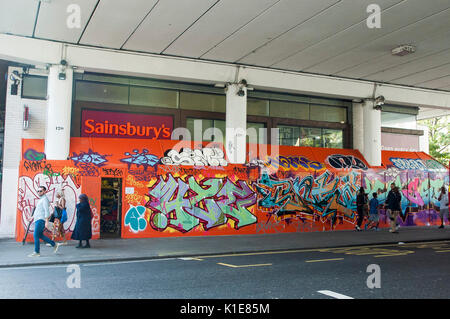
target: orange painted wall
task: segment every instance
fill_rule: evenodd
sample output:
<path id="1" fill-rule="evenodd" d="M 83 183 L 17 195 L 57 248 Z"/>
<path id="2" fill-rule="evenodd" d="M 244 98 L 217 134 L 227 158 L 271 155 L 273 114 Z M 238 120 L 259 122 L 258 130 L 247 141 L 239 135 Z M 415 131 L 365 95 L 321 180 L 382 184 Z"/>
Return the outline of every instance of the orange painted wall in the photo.
<path id="1" fill-rule="evenodd" d="M 122 214 L 121 237 L 128 238 L 249 234 L 304 231 L 320 231 L 352 229 L 356 224 L 355 204 L 356 192 L 362 184 L 386 185 L 385 167 L 377 170 L 371 168 L 357 150 L 350 150 L 279 146 L 279 156 L 249 156 L 247 165 L 230 165 L 226 157 L 211 150 L 212 145 L 165 140 L 149 140 L 102 138 L 72 138 L 69 161 L 45 161 L 44 140 L 22 140 L 22 158 L 20 163 L 16 239 L 22 240 L 33 207 L 38 198 L 35 190 L 42 184 L 49 189 L 47 195 L 53 204 L 55 191 L 64 189 L 68 205 L 69 220 L 64 225 L 69 235 L 75 224 L 75 206 L 80 193 L 87 193 L 95 217 L 92 224 L 94 238 L 100 238 L 100 193 L 102 177 L 122 177 Z M 173 148 L 179 151 L 183 147 L 203 150 L 193 154 L 170 152 Z M 403 152 L 391 152 L 384 157 L 401 156 Z M 370 174 L 384 181 L 370 182 Z M 202 165 L 185 165 L 195 159 Z M 381 226 L 388 226 L 387 220 L 382 220 Z M 406 154 L 417 158 L 426 155 Z M 257 154 L 259 150 L 253 149 L 249 154 Z"/>

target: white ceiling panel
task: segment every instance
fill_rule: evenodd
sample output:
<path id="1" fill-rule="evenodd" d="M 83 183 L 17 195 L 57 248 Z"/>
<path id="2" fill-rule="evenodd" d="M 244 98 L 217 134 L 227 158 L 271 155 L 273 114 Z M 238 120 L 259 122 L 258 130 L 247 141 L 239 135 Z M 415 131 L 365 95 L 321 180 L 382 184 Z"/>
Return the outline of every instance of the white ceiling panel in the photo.
<path id="1" fill-rule="evenodd" d="M 394 79 L 389 77 L 388 71 L 392 68 L 396 68 L 409 62 L 416 63 L 420 63 L 422 61 L 430 60 L 439 63 L 433 66 L 447 63 L 450 59 L 450 30 L 441 29 L 445 33 L 439 32 L 435 33 L 432 37 L 428 36 L 422 41 L 418 41 L 415 37 L 413 42 L 416 46 L 416 52 L 402 57 L 392 55 L 391 52 L 383 53 L 371 59 L 367 59 L 353 67 L 345 69 L 334 75 L 359 79 L 364 78 L 377 74 L 378 75 L 377 81 L 388 80 Z M 434 61 L 442 58 L 443 62 Z"/>
<path id="2" fill-rule="evenodd" d="M 449 0 L 435 0 L 432 6 L 422 0 L 411 0 L 404 1 L 381 12 L 381 28 L 368 28 L 365 20 L 319 43 L 277 64 L 277 67 L 322 74 L 331 74 L 332 72 L 323 73 L 318 69 L 323 70 L 319 65 L 330 59 L 343 53 L 359 47 L 360 46 L 399 29 L 413 22 L 417 21 L 433 14 L 441 10 L 447 9 L 450 5 Z"/>
<path id="3" fill-rule="evenodd" d="M 335 74 L 342 70 L 365 61 L 369 58 L 372 58 L 385 52 L 390 52 L 392 48 L 402 44 L 416 44 L 430 36 L 430 34 L 435 34 L 446 30 L 450 30 L 450 9 L 442 11 L 437 7 L 437 13 L 427 17 L 393 32 L 388 33 L 363 45 L 354 48 L 342 54 L 332 58 L 311 68 L 306 69 L 305 71 L 315 73 L 322 73 Z M 446 5 L 450 6 L 450 2 Z"/>
<path id="4" fill-rule="evenodd" d="M 80 41 L 81 44 L 93 45 L 102 47 L 115 48 L 120 48 L 154 6 L 157 0 L 129 0 L 125 1 L 119 0 L 101 0 L 98 5 Z"/>
<path id="5" fill-rule="evenodd" d="M 28 36 L 32 36 L 34 28 L 37 11 L 39 3 L 34 0 L 16 0 L 12 1 L 2 0 L 0 2 L 0 33 L 8 33 L 17 35 Z"/>
<path id="6" fill-rule="evenodd" d="M 429 81 L 421 83 L 418 83 L 415 85 L 426 88 L 439 89 L 444 88 L 450 86 L 450 73 L 449 75 L 444 77 Z"/>
<path id="7" fill-rule="evenodd" d="M 74 43 L 78 42 L 78 41 L 98 0 L 57 0 L 59 1 L 46 2 L 42 2 L 40 8 L 34 37 Z M 71 8 L 68 7 L 71 5 L 77 5 L 80 10 L 80 28 L 74 27 L 69 27 L 67 20 L 77 13 Z M 68 13 L 68 8 L 70 9 Z"/>
<path id="8" fill-rule="evenodd" d="M 406 85 L 414 85 L 425 82 L 429 81 L 449 75 L 450 75 L 450 63 L 448 63 L 435 68 L 433 68 L 404 77 L 398 79 L 390 82 L 394 83 Z"/>
<path id="9" fill-rule="evenodd" d="M 436 54 L 417 59 L 410 62 L 402 63 L 398 63 L 397 66 L 389 68 L 377 73 L 363 77 L 366 79 L 377 81 L 385 81 L 390 82 L 397 79 L 405 77 L 409 75 L 418 73 L 429 69 L 438 67 L 444 64 L 449 63 L 450 59 L 450 50 L 445 50 Z"/>
<path id="10" fill-rule="evenodd" d="M 167 48 L 163 53 L 173 55 L 198 58 L 206 52 L 256 17 L 280 0 L 228 0 L 219 2 L 204 15 L 191 27 Z"/>
<path id="11" fill-rule="evenodd" d="M 246 54 L 295 27 L 339 1 L 340 0 L 318 0 L 314 1 L 306 0 L 284 0 L 277 3 L 269 9 L 213 48 L 201 57 L 207 59 L 234 62 Z"/>
<path id="12" fill-rule="evenodd" d="M 315 17 L 301 24 L 288 32 L 277 38 L 264 44 L 249 54 L 239 59 L 239 63 L 255 65 L 279 67 L 278 62 L 283 60 L 327 38 L 367 18 L 366 10 L 368 5 L 374 2 L 371 0 L 363 0 L 359 1 L 349 0 L 343 0 L 319 14 Z M 382 8 L 386 8 L 402 0 L 381 0 L 376 2 Z"/>
<path id="13" fill-rule="evenodd" d="M 125 49 L 150 52 L 155 53 L 160 53 L 192 24 L 204 13 L 218 1 L 216 0 L 160 0 L 155 7 L 123 47 Z"/>

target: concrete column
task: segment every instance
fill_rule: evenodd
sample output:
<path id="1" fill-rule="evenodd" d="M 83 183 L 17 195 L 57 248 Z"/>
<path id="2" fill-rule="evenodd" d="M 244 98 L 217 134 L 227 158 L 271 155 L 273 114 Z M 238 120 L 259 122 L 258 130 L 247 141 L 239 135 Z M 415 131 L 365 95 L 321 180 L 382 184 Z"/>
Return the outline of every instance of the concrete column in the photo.
<path id="1" fill-rule="evenodd" d="M 363 111 L 363 104 L 361 103 L 353 103 L 352 110 L 353 135 L 353 148 L 358 150 L 362 153 L 364 153 L 364 134 Z"/>
<path id="2" fill-rule="evenodd" d="M 363 154 L 368 163 L 372 166 L 381 166 L 381 111 L 373 109 L 374 103 L 373 101 L 365 101 L 363 107 L 363 119 L 364 141 Z"/>
<path id="3" fill-rule="evenodd" d="M 246 160 L 246 133 L 247 111 L 247 91 L 246 87 L 235 84 L 228 84 L 226 92 L 226 128 L 225 149 L 229 162 L 233 164 L 244 164 Z M 242 90 L 241 94 L 239 96 L 239 90 Z"/>
<path id="4" fill-rule="evenodd" d="M 48 88 L 47 92 L 48 96 L 47 115 L 47 122 L 45 144 L 45 152 L 47 160 L 66 160 L 69 155 L 70 143 L 71 114 L 72 98 L 73 70 L 70 68 L 66 68 L 65 72 L 66 76 L 66 80 L 59 79 L 60 68 L 57 64 L 50 67 L 48 79 Z"/>

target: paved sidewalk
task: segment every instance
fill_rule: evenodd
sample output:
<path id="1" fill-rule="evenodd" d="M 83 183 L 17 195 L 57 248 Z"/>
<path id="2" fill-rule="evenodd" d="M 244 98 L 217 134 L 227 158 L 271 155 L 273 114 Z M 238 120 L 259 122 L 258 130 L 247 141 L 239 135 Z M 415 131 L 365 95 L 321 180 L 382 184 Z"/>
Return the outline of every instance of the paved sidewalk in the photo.
<path id="1" fill-rule="evenodd" d="M 41 257 L 31 258 L 27 256 L 34 251 L 34 243 L 23 244 L 10 239 L 0 240 L 0 268 L 11 267 L 96 262 L 142 260 L 147 259 L 200 256 L 206 255 L 302 249 L 326 248 L 363 245 L 392 244 L 412 242 L 446 240 L 450 240 L 450 226 L 440 230 L 434 225 L 433 227 L 404 227 L 399 229 L 399 234 L 390 234 L 386 228 L 379 231 L 347 231 L 269 234 L 222 236 L 153 238 L 143 239 L 109 239 L 91 240 L 91 249 L 75 249 L 76 241 L 68 241 L 68 246 L 61 246 L 55 255 L 52 248 L 41 244 Z"/>

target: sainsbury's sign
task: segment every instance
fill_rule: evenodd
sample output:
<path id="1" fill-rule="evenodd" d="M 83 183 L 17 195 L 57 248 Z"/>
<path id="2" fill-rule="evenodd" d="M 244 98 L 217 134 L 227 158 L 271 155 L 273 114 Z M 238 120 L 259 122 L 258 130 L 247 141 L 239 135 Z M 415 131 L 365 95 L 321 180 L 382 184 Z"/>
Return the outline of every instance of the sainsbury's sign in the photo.
<path id="1" fill-rule="evenodd" d="M 116 112 L 86 110 L 82 110 L 81 137 L 102 137 L 150 139 L 170 139 L 173 128 L 173 118 L 169 116 L 139 114 Z"/>

